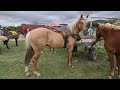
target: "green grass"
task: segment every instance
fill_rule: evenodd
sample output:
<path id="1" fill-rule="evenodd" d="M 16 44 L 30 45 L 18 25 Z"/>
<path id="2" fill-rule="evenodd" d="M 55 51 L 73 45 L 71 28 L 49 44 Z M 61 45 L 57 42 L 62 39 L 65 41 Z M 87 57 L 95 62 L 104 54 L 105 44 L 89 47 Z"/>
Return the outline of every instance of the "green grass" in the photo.
<path id="1" fill-rule="evenodd" d="M 107 56 L 105 49 L 102 47 L 99 48 L 97 52 L 98 53 L 97 60 L 95 61 L 89 60 L 87 57 L 87 52 L 83 50 L 85 49 L 83 47 L 79 47 L 78 50 L 78 52 L 73 55 L 73 63 L 75 67 L 74 69 L 69 68 L 66 63 L 66 51 L 63 49 L 56 49 L 56 53 L 51 55 L 49 53 L 49 49 L 47 48 L 44 49 L 44 53 L 42 55 L 39 60 L 39 71 L 41 74 L 40 79 L 107 79 L 107 78 L 109 71 L 109 62 L 106 60 L 108 59 Z M 17 48 L 14 41 L 10 41 L 9 44 L 10 49 L 8 49 L 4 46 L 3 45 L 1 41 L 0 44 L 0 45 L 2 49 L 2 55 L 0 55 L 0 79 L 34 79 L 34 77 L 32 69 L 32 63 L 30 63 L 30 70 L 31 74 L 30 77 L 26 77 L 24 71 L 24 59 L 25 49 L 25 45 L 24 41 L 19 41 L 19 45 Z M 117 72 L 115 72 L 115 78 L 117 78 Z"/>

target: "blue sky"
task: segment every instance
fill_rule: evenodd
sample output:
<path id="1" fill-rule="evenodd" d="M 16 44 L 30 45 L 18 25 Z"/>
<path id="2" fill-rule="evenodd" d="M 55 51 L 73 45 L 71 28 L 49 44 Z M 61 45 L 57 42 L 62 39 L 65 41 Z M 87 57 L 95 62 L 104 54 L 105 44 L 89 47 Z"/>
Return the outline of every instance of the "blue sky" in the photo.
<path id="1" fill-rule="evenodd" d="M 21 23 L 31 24 L 35 21 L 39 22 L 41 24 L 50 25 L 51 22 L 60 23 L 64 23 L 68 24 L 70 23 L 82 14 L 85 16 L 88 15 L 91 17 L 103 17 L 116 18 L 120 18 L 120 11 L 0 11 L 0 25 L 5 26 L 17 26 L 23 24 Z"/>

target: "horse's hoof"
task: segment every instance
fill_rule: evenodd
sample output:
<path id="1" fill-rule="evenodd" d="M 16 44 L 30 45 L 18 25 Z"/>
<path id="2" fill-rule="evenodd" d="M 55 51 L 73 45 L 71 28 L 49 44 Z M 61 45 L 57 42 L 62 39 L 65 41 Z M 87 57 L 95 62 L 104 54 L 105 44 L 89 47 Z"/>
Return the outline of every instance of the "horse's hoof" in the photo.
<path id="1" fill-rule="evenodd" d="M 27 77 L 31 75 L 30 74 L 28 71 L 26 74 Z"/>
<path id="2" fill-rule="evenodd" d="M 40 73 L 36 72 L 34 72 L 36 78 L 37 76 L 37 79 L 40 75 Z"/>
<path id="3" fill-rule="evenodd" d="M 120 75 L 118 75 L 119 80 L 120 79 Z"/>
<path id="4" fill-rule="evenodd" d="M 54 54 L 56 53 L 55 51 Z"/>
<path id="5" fill-rule="evenodd" d="M 71 68 L 74 68 L 74 66 L 71 66 Z"/>
<path id="6" fill-rule="evenodd" d="M 40 75 L 40 73 L 37 73 L 37 77 L 41 76 Z"/>
<path id="7" fill-rule="evenodd" d="M 112 75 L 111 77 L 109 74 L 108 79 L 112 79 Z"/>
<path id="8" fill-rule="evenodd" d="M 74 66 L 73 65 L 69 65 L 70 68 L 74 68 Z"/>
<path id="9" fill-rule="evenodd" d="M 115 70 L 118 71 L 118 67 L 116 67 Z"/>

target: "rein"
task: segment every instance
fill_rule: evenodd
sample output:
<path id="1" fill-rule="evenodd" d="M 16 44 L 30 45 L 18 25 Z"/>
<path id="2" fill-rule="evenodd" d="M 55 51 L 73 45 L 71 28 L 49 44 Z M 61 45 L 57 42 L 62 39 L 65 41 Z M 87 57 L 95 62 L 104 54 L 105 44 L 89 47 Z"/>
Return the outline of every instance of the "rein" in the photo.
<path id="1" fill-rule="evenodd" d="M 76 42 L 77 41 L 81 40 L 80 36 L 76 34 L 70 34 L 70 36 L 72 36 L 75 40 L 76 38 Z"/>

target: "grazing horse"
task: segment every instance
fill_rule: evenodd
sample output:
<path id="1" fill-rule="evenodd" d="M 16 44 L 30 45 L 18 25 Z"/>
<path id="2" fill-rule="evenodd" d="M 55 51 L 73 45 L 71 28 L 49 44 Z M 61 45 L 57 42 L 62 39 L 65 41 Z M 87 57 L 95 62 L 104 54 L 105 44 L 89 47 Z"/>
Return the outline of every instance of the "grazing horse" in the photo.
<path id="1" fill-rule="evenodd" d="M 23 34 L 23 31 L 21 30 L 16 30 L 18 31 L 11 32 L 7 32 L 3 35 L 9 38 L 14 38 L 16 43 L 16 46 L 18 46 L 18 39 L 20 34 Z"/>
<path id="2" fill-rule="evenodd" d="M 110 75 L 107 77 L 110 79 L 112 79 L 114 75 L 114 54 L 116 58 L 116 62 L 118 69 L 118 76 L 120 79 L 120 39 L 119 41 L 120 37 L 120 26 L 116 26 L 108 23 L 105 24 L 98 24 L 96 30 L 96 42 L 100 40 L 98 39 L 102 38 L 100 37 L 104 38 L 104 46 L 107 52 L 108 58 L 109 56 L 110 66 Z"/>
<path id="3" fill-rule="evenodd" d="M 39 77 L 40 73 L 38 73 L 38 60 L 41 55 L 41 51 L 47 46 L 53 48 L 64 48 L 64 36 L 67 34 L 64 32 L 48 28 L 38 28 L 36 29 L 35 29 L 29 32 L 28 33 L 26 36 L 26 46 L 25 63 L 25 72 L 28 77 L 29 73 L 30 75 L 28 66 L 30 62 L 31 61 L 32 61 L 34 70 L 35 77 Z M 68 28 L 73 34 L 77 34 L 82 30 L 86 30 L 87 22 L 86 23 L 86 18 L 82 17 L 84 16 L 82 15 L 74 21 L 69 25 L 68 24 Z M 72 61 L 72 54 L 73 48 L 76 42 L 76 38 L 73 38 L 72 35 L 69 35 L 67 41 L 68 39 L 67 47 L 66 45 L 67 49 L 67 63 L 69 67 L 73 68 Z"/>

